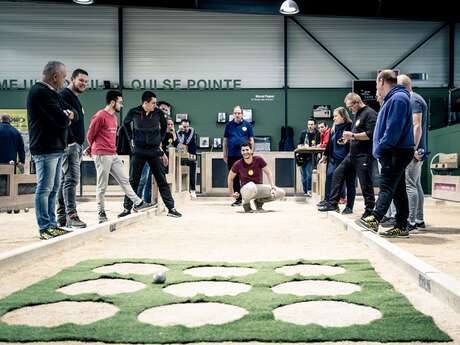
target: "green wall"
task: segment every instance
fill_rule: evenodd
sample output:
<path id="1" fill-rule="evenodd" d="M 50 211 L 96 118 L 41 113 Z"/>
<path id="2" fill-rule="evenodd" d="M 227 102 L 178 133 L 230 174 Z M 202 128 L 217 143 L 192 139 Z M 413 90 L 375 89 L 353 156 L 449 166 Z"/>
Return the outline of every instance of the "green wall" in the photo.
<path id="1" fill-rule="evenodd" d="M 457 153 L 460 158 L 460 124 L 456 124 L 454 125 L 430 131 L 428 139 L 428 146 L 431 153 L 429 160 L 425 163 L 423 173 L 425 177 L 426 184 L 424 187 L 425 192 L 431 194 L 431 177 L 429 165 L 432 158 L 435 154 L 440 153 Z M 455 176 L 460 174 L 460 169 L 458 169 L 454 172 Z"/>
<path id="2" fill-rule="evenodd" d="M 191 120 L 192 125 L 200 136 L 217 137 L 222 137 L 225 124 L 216 124 L 217 112 L 231 112 L 236 104 L 253 109 L 254 130 L 256 135 L 270 135 L 272 139 L 272 150 L 277 150 L 280 137 L 280 127 L 284 125 L 284 89 L 243 89 L 241 90 L 222 90 L 218 91 L 196 90 L 157 90 L 157 95 L 160 100 L 165 100 L 173 104 L 173 113 L 188 113 Z M 296 144 L 300 133 L 306 125 L 306 121 L 311 115 L 313 106 L 321 104 L 330 105 L 332 109 L 343 105 L 343 99 L 350 89 L 344 88 L 310 88 L 306 89 L 288 89 L 288 124 L 294 128 Z M 431 103 L 431 128 L 442 126 L 447 120 L 447 90 L 443 88 L 426 88 L 415 90 Z M 81 101 L 85 109 L 87 118 L 85 126 L 88 126 L 90 117 L 104 106 L 105 90 L 89 90 L 81 96 Z M 27 90 L 1 90 L 0 95 L 0 108 L 24 108 L 26 104 Z M 141 90 L 124 90 L 125 112 L 140 103 Z M 434 136 L 430 135 L 431 141 L 439 142 L 441 149 L 444 142 L 455 147 L 455 141 L 451 140 L 449 136 Z M 447 147 L 446 151 L 453 150 Z M 434 146 L 430 145 L 433 151 Z"/>

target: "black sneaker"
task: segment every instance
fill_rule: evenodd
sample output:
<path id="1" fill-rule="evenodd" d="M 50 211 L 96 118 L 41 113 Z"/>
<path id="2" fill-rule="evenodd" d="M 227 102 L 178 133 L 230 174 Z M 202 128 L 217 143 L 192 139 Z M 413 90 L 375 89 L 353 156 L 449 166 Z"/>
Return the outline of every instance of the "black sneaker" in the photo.
<path id="1" fill-rule="evenodd" d="M 424 221 L 420 222 L 416 222 L 415 224 L 417 228 L 422 229 L 426 229 L 426 225 Z"/>
<path id="2" fill-rule="evenodd" d="M 250 203 L 246 204 L 243 204 L 243 208 L 245 213 L 251 213 L 253 212 L 253 208 L 252 210 Z"/>
<path id="3" fill-rule="evenodd" d="M 77 213 L 76 215 L 76 213 L 69 216 L 68 215 L 67 222 L 67 226 L 73 228 L 86 228 L 87 224 L 80 220 Z M 61 224 L 60 226 L 62 226 Z"/>
<path id="4" fill-rule="evenodd" d="M 66 216 L 59 216 L 57 220 L 58 226 L 63 227 L 67 226 L 67 221 Z"/>
<path id="5" fill-rule="evenodd" d="M 127 209 L 124 209 L 119 215 L 118 213 L 118 218 L 124 217 L 130 215 L 131 213 L 131 211 Z"/>
<path id="6" fill-rule="evenodd" d="M 368 210 L 364 210 L 366 211 L 362 214 L 361 219 L 363 219 L 369 217 L 372 213 L 372 212 Z"/>
<path id="7" fill-rule="evenodd" d="M 108 220 L 107 216 L 106 215 L 105 211 L 100 211 L 99 214 L 99 223 L 107 222 Z"/>
<path id="8" fill-rule="evenodd" d="M 322 212 L 333 211 L 340 212 L 340 210 L 337 204 L 326 203 L 325 205 L 318 207 L 318 211 Z"/>
<path id="9" fill-rule="evenodd" d="M 169 210 L 167 216 L 179 218 L 180 217 L 182 217 L 182 214 L 178 212 L 175 208 L 173 208 Z"/>
<path id="10" fill-rule="evenodd" d="M 403 238 L 408 238 L 409 236 L 409 231 L 406 229 L 402 229 L 398 227 L 394 227 L 390 229 L 383 232 L 379 234 L 381 237 L 392 238 L 396 237 Z"/>
<path id="11" fill-rule="evenodd" d="M 392 217 L 384 217 L 383 219 L 382 217 L 382 222 L 380 224 L 382 227 L 387 228 L 391 228 L 395 226 L 396 224 L 396 219 Z"/>
<path id="12" fill-rule="evenodd" d="M 241 200 L 237 200 L 230 205 L 233 207 L 237 207 L 242 205 L 242 201 Z"/>
<path id="13" fill-rule="evenodd" d="M 371 215 L 365 218 L 361 218 L 355 221 L 356 223 L 357 224 L 366 230 L 373 231 L 371 232 L 378 233 L 379 222 L 378 221 L 375 217 L 374 215 Z"/>
<path id="14" fill-rule="evenodd" d="M 323 206 L 327 204 L 327 200 L 323 200 L 316 204 L 316 206 L 320 207 L 318 206 Z"/>
<path id="15" fill-rule="evenodd" d="M 342 212 L 342 214 L 346 215 L 348 214 L 352 214 L 353 212 L 353 210 L 351 208 L 347 207 L 346 206 Z"/>
<path id="16" fill-rule="evenodd" d="M 417 228 L 416 224 L 412 224 L 408 223 L 407 226 L 407 231 L 412 231 L 417 230 Z"/>
<path id="17" fill-rule="evenodd" d="M 141 201 L 141 203 L 133 206 L 133 211 L 136 212 L 141 212 L 146 210 L 150 208 L 152 208 L 152 206 L 151 204 L 144 201 Z"/>

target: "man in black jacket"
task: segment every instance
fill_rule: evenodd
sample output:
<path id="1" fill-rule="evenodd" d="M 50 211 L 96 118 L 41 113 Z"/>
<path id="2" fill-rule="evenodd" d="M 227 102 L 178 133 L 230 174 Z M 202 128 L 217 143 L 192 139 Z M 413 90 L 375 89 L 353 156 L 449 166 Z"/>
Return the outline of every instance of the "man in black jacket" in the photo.
<path id="1" fill-rule="evenodd" d="M 344 100 L 346 107 L 350 109 L 354 115 L 354 122 L 352 131 L 344 131 L 342 135 L 343 140 L 342 143 L 350 143 L 350 151 L 336 169 L 333 175 L 330 196 L 327 204 L 323 205 L 318 208 L 319 211 L 337 211 L 339 198 L 343 183 L 350 174 L 356 174 L 358 177 L 365 203 L 365 211 L 361 218 L 369 216 L 375 205 L 375 199 L 372 180 L 372 165 L 373 161 L 372 154 L 372 140 L 377 118 L 377 113 L 370 107 L 364 104 L 360 96 L 355 93 L 348 93 Z"/>
<path id="2" fill-rule="evenodd" d="M 68 130 L 68 139 L 67 146 L 64 151 L 62 166 L 62 173 L 61 184 L 58 196 L 58 204 L 57 213 L 59 226 L 64 226 L 80 228 L 85 228 L 86 224 L 79 219 L 76 207 L 76 187 L 80 179 L 80 167 L 85 137 L 84 116 L 84 111 L 78 97 L 87 89 L 89 79 L 86 71 L 81 69 L 77 69 L 73 71 L 69 86 L 60 92 L 61 97 L 67 104 L 71 106 L 77 118 L 73 121 Z"/>
<path id="3" fill-rule="evenodd" d="M 190 190 L 190 194 L 192 198 L 196 198 L 196 190 L 195 192 L 196 184 L 196 153 L 197 149 L 196 140 L 196 136 L 194 128 L 190 126 L 190 121 L 184 118 L 181 122 L 181 129 L 178 133 L 179 143 L 186 146 L 187 151 L 190 155 L 190 157 L 186 164 L 189 166 L 190 179 L 189 186 Z"/>
<path id="4" fill-rule="evenodd" d="M 138 187 L 144 165 L 148 163 L 156 181 L 162 198 L 169 211 L 167 216 L 178 217 L 182 215 L 174 208 L 174 201 L 168 184 L 162 166 L 167 164 L 167 159 L 161 147 L 161 142 L 166 132 L 167 123 L 163 111 L 156 107 L 156 95 L 150 91 L 145 91 L 142 95 L 142 105 L 131 109 L 125 118 L 123 123 L 133 144 L 132 157 L 131 155 L 130 183 L 135 192 Z M 130 214 L 132 206 L 132 202 L 129 198 L 125 197 L 124 202 L 124 210 L 118 217 L 122 217 Z"/>
<path id="5" fill-rule="evenodd" d="M 312 196 L 312 173 L 315 166 L 316 166 L 315 155 L 310 153 L 305 153 L 307 154 L 303 154 L 303 163 L 301 166 L 301 173 L 303 190 L 305 196 L 310 197 Z M 309 119 L 307 122 L 307 128 L 302 131 L 300 137 L 298 147 L 305 147 L 303 146 L 311 147 L 315 146 L 320 145 L 320 134 L 316 127 L 316 121 L 313 119 Z"/>
<path id="6" fill-rule="evenodd" d="M 30 90 L 27 99 L 28 125 L 30 141 L 30 151 L 36 166 L 37 182 L 35 197 L 35 211 L 41 239 L 47 239 L 62 235 L 69 232 L 57 226 L 55 210 L 56 198 L 60 183 L 62 158 L 64 150 L 67 146 L 67 132 L 70 122 L 74 117 L 74 113 L 68 109 L 57 91 L 63 87 L 66 75 L 66 69 L 63 63 L 56 61 L 51 61 L 44 67 L 42 81 L 37 82 Z"/>

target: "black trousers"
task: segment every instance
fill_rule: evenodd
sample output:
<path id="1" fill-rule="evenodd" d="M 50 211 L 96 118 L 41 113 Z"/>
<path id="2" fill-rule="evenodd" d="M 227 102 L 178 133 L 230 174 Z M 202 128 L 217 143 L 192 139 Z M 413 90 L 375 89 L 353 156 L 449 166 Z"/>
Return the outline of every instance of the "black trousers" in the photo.
<path id="1" fill-rule="evenodd" d="M 240 178 L 238 173 L 233 181 L 233 186 L 234 192 L 236 192 L 240 193 L 240 195 L 237 201 L 241 201 L 242 199 L 241 195 L 240 190 L 241 189 L 240 182 Z M 235 162 L 242 158 L 242 157 L 229 156 L 227 160 L 227 165 L 229 172 Z"/>
<path id="2" fill-rule="evenodd" d="M 332 179 L 332 184 L 329 202 L 334 205 L 337 205 L 340 198 L 343 183 L 347 181 L 347 188 L 353 188 L 356 183 L 352 182 L 357 176 L 360 184 L 365 204 L 366 211 L 370 212 L 374 209 L 375 203 L 375 199 L 372 180 L 372 157 L 367 154 L 362 154 L 350 156 L 350 154 L 348 154 L 335 170 Z M 349 202 L 348 202 L 349 205 L 354 205 Z M 351 196 L 347 195 L 347 199 Z"/>
<path id="3" fill-rule="evenodd" d="M 134 191 L 138 191 L 137 190 L 140 180 L 142 173 L 143 168 L 146 162 L 149 164 L 152 173 L 158 186 L 160 194 L 167 208 L 170 209 L 174 208 L 174 201 L 168 184 L 165 176 L 163 164 L 158 156 L 136 155 L 131 156 L 130 173 L 130 177 L 129 181 Z M 124 201 L 124 208 L 128 210 L 132 209 L 132 201 L 125 196 Z"/>
<path id="4" fill-rule="evenodd" d="M 409 214 L 409 210 L 405 179 L 405 171 L 407 166 L 413 158 L 414 153 L 414 149 L 396 149 L 384 154 L 379 160 L 381 165 L 380 182 L 380 189 L 376 206 L 374 213 L 375 217 L 380 221 L 386 213 L 393 199 L 396 209 L 396 226 L 403 228 L 407 228 L 407 221 Z"/>

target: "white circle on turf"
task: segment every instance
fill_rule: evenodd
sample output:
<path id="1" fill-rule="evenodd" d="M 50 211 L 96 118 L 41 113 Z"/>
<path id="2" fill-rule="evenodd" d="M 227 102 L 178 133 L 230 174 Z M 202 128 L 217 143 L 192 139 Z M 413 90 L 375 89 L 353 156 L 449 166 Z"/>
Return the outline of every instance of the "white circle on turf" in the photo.
<path id="1" fill-rule="evenodd" d="M 94 272 L 106 274 L 111 273 L 118 273 L 122 275 L 136 274 L 143 275 L 148 275 L 153 274 L 159 272 L 165 272 L 169 270 L 168 268 L 162 265 L 155 264 L 137 263 L 118 263 L 111 265 L 103 266 L 93 269 Z"/>
<path id="2" fill-rule="evenodd" d="M 332 281 L 318 280 L 306 280 L 302 281 L 295 281 L 283 283 L 273 287 L 272 291 L 279 294 L 292 294 L 298 296 L 318 295 L 325 296 L 348 295 L 361 290 L 360 286 L 356 284 Z"/>
<path id="3" fill-rule="evenodd" d="M 120 310 L 117 307 L 109 303 L 97 302 L 74 302 L 66 301 L 61 302 L 46 304 L 25 307 L 14 310 L 7 313 L 1 317 L 2 321 L 10 325 L 25 325 L 33 327 L 55 327 L 63 324 L 70 323 L 82 325 L 90 324 L 113 316 Z"/>
<path id="4" fill-rule="evenodd" d="M 61 288 L 57 289 L 57 291 L 69 295 L 75 295 L 89 293 L 93 293 L 105 296 L 118 294 L 123 293 L 130 293 L 138 291 L 145 288 L 145 285 L 142 283 L 130 280 L 124 279 L 105 279 L 100 279 L 84 281 L 68 285 Z"/>
<path id="5" fill-rule="evenodd" d="M 248 292 L 251 288 L 251 286 L 247 284 L 231 282 L 203 281 L 198 282 L 189 282 L 170 285 L 162 290 L 166 292 L 173 295 L 181 297 L 192 297 L 196 295 L 201 294 L 208 296 L 224 296 L 226 295 L 235 296 L 242 293 Z"/>
<path id="6" fill-rule="evenodd" d="M 197 267 L 191 268 L 184 270 L 184 273 L 190 275 L 200 277 L 228 277 L 245 276 L 257 272 L 257 270 L 253 268 L 241 267 L 235 267 L 213 266 L 205 266 L 203 267 Z"/>
<path id="7" fill-rule="evenodd" d="M 277 308 L 273 311 L 275 319 L 299 325 L 316 324 L 326 327 L 342 327 L 367 324 L 382 317 L 380 311 L 371 307 L 337 301 L 311 301 L 292 304 Z"/>
<path id="8" fill-rule="evenodd" d="M 331 275 L 335 275 L 344 273 L 346 272 L 345 268 L 325 265 L 303 264 L 299 264 L 297 265 L 290 265 L 281 267 L 274 270 L 278 273 L 290 276 L 300 274 L 298 275 L 307 276 Z"/>
<path id="9" fill-rule="evenodd" d="M 138 315 L 138 321 L 158 326 L 165 326 L 182 325 L 186 327 L 200 327 L 208 324 L 213 325 L 219 325 L 231 322 L 239 319 L 249 313 L 245 309 L 236 306 L 220 303 L 210 302 L 208 303 L 184 303 L 160 306 L 151 308 L 144 311 Z"/>

